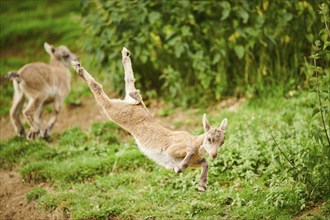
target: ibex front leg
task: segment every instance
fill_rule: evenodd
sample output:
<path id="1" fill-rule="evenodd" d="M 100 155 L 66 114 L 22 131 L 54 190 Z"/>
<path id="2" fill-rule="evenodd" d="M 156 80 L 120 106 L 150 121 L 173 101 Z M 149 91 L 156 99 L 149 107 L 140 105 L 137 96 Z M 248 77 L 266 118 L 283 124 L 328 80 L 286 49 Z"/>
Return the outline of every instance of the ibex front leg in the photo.
<path id="1" fill-rule="evenodd" d="M 172 158 L 180 158 L 184 157 L 184 158 L 177 167 L 173 168 L 176 173 L 180 173 L 182 172 L 188 167 L 191 160 L 195 154 L 194 150 L 185 146 L 183 146 L 180 144 L 175 144 L 168 148 L 166 151 Z"/>
<path id="2" fill-rule="evenodd" d="M 49 138 L 51 131 L 55 124 L 58 118 L 59 113 L 63 103 L 63 97 L 59 95 L 56 95 L 55 97 L 54 104 L 54 108 L 53 106 L 54 111 L 50 119 L 44 132 L 42 134 L 41 132 L 41 137 L 46 139 Z"/>
<path id="3" fill-rule="evenodd" d="M 198 160 L 198 164 L 201 165 L 202 169 L 202 170 L 199 182 L 198 189 L 200 191 L 204 191 L 202 192 L 206 191 L 207 186 L 206 185 L 207 181 L 208 167 L 208 163 L 206 159 L 204 158 L 202 158 L 199 162 Z"/>
<path id="4" fill-rule="evenodd" d="M 82 67 L 78 61 L 72 61 L 72 65 L 75 70 L 76 70 L 77 74 L 83 78 L 88 84 L 95 98 L 99 105 L 100 105 L 105 109 L 107 109 L 111 103 L 111 99 L 107 96 L 103 90 L 102 86 L 100 83 L 96 82 L 94 78 Z"/>
<path id="5" fill-rule="evenodd" d="M 176 173 L 180 173 L 184 171 L 189 165 L 190 162 L 192 158 L 195 154 L 195 152 L 191 149 L 190 151 L 189 149 L 185 157 L 181 163 L 180 163 L 178 168 L 174 170 Z"/>

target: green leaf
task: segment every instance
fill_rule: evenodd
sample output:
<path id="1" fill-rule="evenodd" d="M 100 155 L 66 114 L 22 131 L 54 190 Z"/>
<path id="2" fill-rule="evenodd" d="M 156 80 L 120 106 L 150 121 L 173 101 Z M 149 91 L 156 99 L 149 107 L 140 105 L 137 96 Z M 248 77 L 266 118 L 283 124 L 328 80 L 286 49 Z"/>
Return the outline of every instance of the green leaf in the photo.
<path id="1" fill-rule="evenodd" d="M 328 33 L 326 29 L 322 29 L 319 33 L 319 35 L 323 42 L 326 42 L 328 39 Z"/>
<path id="2" fill-rule="evenodd" d="M 320 108 L 319 107 L 315 107 L 312 112 L 312 117 L 313 117 L 319 113 L 320 113 Z"/>
<path id="3" fill-rule="evenodd" d="M 328 114 L 329 110 L 329 107 L 327 105 L 323 106 L 323 107 L 325 114 Z"/>
<path id="4" fill-rule="evenodd" d="M 224 20 L 229 17 L 230 11 L 229 9 L 225 9 L 222 11 L 222 15 L 221 20 Z"/>
<path id="5" fill-rule="evenodd" d="M 184 48 L 182 44 L 178 44 L 175 48 L 175 54 L 176 58 L 179 58 L 184 51 Z"/>
<path id="6" fill-rule="evenodd" d="M 220 60 L 220 54 L 216 54 L 213 59 L 212 61 L 212 65 L 213 65 L 219 62 Z"/>
<path id="7" fill-rule="evenodd" d="M 321 58 L 319 54 L 314 54 L 312 55 L 308 58 L 315 59 L 320 59 Z"/>
<path id="8" fill-rule="evenodd" d="M 161 14 L 157 12 L 151 12 L 148 16 L 149 22 L 152 24 L 154 24 L 156 20 L 158 20 L 161 16 Z"/>
<path id="9" fill-rule="evenodd" d="M 243 58 L 245 52 L 244 47 L 240 45 L 236 45 L 234 48 L 234 50 L 238 58 L 241 59 Z"/>
<path id="10" fill-rule="evenodd" d="M 323 48 L 323 52 L 329 45 L 330 47 L 330 41 L 326 41 L 324 44 Z"/>
<path id="11" fill-rule="evenodd" d="M 306 34 L 305 36 L 307 40 L 311 43 L 313 42 L 314 38 L 313 34 L 309 33 L 310 34 Z"/>
<path id="12" fill-rule="evenodd" d="M 220 4 L 222 7 L 223 8 L 221 20 L 224 20 L 229 17 L 230 13 L 231 7 L 229 3 L 225 1 L 221 2 Z"/>
<path id="13" fill-rule="evenodd" d="M 192 35 L 190 31 L 190 28 L 188 26 L 184 26 L 183 28 L 182 26 L 181 33 L 182 31 L 182 36 L 191 36 Z"/>
<path id="14" fill-rule="evenodd" d="M 244 10 L 239 10 L 238 15 L 239 13 L 239 16 L 243 19 L 243 23 L 247 23 L 249 16 L 249 14 Z"/>
<path id="15" fill-rule="evenodd" d="M 261 31 L 251 27 L 246 27 L 248 28 L 244 28 L 246 29 L 244 30 L 247 34 L 251 36 L 256 37 L 259 35 L 260 32 Z"/>

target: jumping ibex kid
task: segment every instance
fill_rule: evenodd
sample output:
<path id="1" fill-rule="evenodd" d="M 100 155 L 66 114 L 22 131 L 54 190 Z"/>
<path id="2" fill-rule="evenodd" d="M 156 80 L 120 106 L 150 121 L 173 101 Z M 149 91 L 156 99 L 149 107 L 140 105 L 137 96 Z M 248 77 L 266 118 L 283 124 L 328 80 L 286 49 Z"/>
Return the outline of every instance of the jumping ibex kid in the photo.
<path id="1" fill-rule="evenodd" d="M 27 135 L 27 139 L 33 139 L 39 136 L 44 137 L 48 136 L 56 121 L 64 99 L 70 90 L 70 81 L 71 75 L 69 70 L 71 61 L 76 59 L 76 57 L 66 46 L 62 46 L 55 48 L 47 43 L 44 43 L 44 48 L 50 56 L 50 64 L 42 63 L 31 63 L 24 66 L 17 72 L 11 72 L 8 78 L 13 79 L 14 93 L 13 103 L 10 112 L 11 120 L 16 132 L 23 137 L 25 132 L 20 119 L 20 112 L 23 106 L 25 98 L 28 98 L 28 103 L 23 112 L 24 115 L 30 126 L 30 130 Z M 44 102 L 54 102 L 54 112 L 49 121 L 45 130 L 41 130 L 40 125 Z"/>
<path id="2" fill-rule="evenodd" d="M 81 66 L 79 62 L 73 60 L 72 64 L 78 74 L 87 82 L 97 101 L 109 118 L 131 134 L 135 139 L 141 151 L 148 157 L 167 169 L 173 169 L 176 173 L 180 173 L 185 170 L 188 166 L 195 167 L 202 167 L 202 171 L 199 182 L 198 191 L 205 191 L 206 187 L 208 167 L 208 162 L 203 156 L 206 151 L 214 160 L 217 156 L 219 146 L 224 145 L 225 131 L 228 119 L 224 119 L 219 127 L 211 127 L 204 113 L 203 120 L 204 134 L 196 136 L 184 131 L 172 131 L 158 124 L 146 108 L 139 91 L 135 89 L 135 81 L 131 64 L 130 53 L 125 47 L 122 52 L 122 58 L 125 74 L 125 85 L 126 95 L 124 100 L 110 99 L 104 92 L 101 84 L 95 81 L 93 77 Z"/>

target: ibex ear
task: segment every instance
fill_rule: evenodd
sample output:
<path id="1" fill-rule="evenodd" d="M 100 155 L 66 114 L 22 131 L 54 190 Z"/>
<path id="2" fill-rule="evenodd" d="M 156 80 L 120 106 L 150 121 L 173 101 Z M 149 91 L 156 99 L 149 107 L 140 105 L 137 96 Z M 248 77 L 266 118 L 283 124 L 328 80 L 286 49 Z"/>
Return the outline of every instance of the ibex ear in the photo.
<path id="1" fill-rule="evenodd" d="M 51 55 L 53 55 L 55 51 L 55 48 L 51 45 L 49 45 L 46 41 L 44 44 L 44 48 L 47 53 Z"/>
<path id="2" fill-rule="evenodd" d="M 227 124 L 227 118 L 225 118 L 221 123 L 220 128 L 221 130 L 225 131 Z"/>
<path id="3" fill-rule="evenodd" d="M 210 125 L 206 117 L 206 115 L 204 112 L 203 119 L 203 127 L 205 132 L 206 132 L 210 129 Z"/>

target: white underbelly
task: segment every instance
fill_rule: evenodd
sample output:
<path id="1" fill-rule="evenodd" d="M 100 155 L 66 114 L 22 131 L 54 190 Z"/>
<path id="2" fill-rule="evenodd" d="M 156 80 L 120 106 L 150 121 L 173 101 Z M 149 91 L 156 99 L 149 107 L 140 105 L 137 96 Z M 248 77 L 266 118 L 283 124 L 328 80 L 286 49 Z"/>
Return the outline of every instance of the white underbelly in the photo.
<path id="1" fill-rule="evenodd" d="M 178 167 L 181 161 L 173 158 L 171 157 L 165 152 L 160 149 L 149 149 L 142 146 L 136 138 L 136 142 L 138 146 L 142 153 L 148 157 L 150 159 L 154 161 L 158 164 L 162 166 L 167 169 L 173 169 L 176 167 Z"/>

